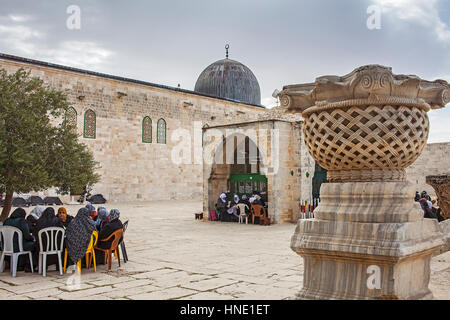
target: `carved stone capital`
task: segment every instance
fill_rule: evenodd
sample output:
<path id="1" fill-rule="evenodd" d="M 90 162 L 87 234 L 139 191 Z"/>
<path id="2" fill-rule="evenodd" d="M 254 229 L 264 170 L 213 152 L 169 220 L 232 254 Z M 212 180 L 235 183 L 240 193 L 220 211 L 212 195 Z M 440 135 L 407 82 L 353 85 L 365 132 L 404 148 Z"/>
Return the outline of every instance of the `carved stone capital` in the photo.
<path id="1" fill-rule="evenodd" d="M 315 83 L 285 86 L 279 94 L 282 108 L 291 112 L 301 112 L 304 119 L 304 133 L 306 146 L 316 162 L 328 171 L 329 182 L 364 181 L 405 181 L 404 169 L 412 164 L 421 153 L 427 141 L 429 130 L 429 121 L 426 113 L 431 109 L 442 108 L 449 102 L 450 90 L 449 84 L 445 80 L 427 81 L 413 75 L 393 75 L 391 68 L 378 65 L 366 65 L 358 68 L 345 76 L 323 76 L 316 79 Z"/>
<path id="2" fill-rule="evenodd" d="M 450 86 L 445 80 L 425 81 L 414 75 L 394 75 L 391 68 L 379 65 L 367 65 L 358 68 L 345 76 L 323 76 L 316 79 L 315 83 L 302 84 L 285 86 L 279 94 L 281 105 L 290 111 L 302 112 L 313 106 L 324 107 L 328 105 L 347 101 L 354 106 L 358 105 L 383 104 L 396 99 L 404 105 L 418 106 L 428 110 L 441 108 L 450 102 Z"/>

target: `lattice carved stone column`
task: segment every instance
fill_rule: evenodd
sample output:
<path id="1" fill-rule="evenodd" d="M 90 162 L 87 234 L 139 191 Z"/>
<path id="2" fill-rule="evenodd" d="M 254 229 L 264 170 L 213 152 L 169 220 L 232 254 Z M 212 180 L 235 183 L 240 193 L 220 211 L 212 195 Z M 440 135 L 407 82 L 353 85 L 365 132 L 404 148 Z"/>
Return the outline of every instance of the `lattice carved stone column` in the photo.
<path id="1" fill-rule="evenodd" d="M 304 258 L 305 270 L 303 287 L 297 296 L 301 299 L 425 299 L 433 297 L 428 287 L 431 255 L 443 245 L 443 235 L 439 230 L 437 220 L 425 219 L 419 205 L 413 201 L 415 191 L 414 186 L 406 182 L 405 169 L 415 161 L 425 147 L 429 131 L 428 110 L 444 107 L 450 100 L 450 86 L 443 79 L 432 82 L 422 80 L 415 76 L 392 74 L 391 68 L 375 65 L 359 67 L 346 76 L 325 76 L 316 79 L 315 83 L 285 86 L 279 96 L 282 106 L 289 112 L 301 112 L 304 119 L 304 135 L 307 148 L 315 161 L 328 171 L 328 183 L 322 184 L 320 205 L 314 210 L 315 218 L 298 221 L 296 230 L 291 240 L 291 248 Z"/>

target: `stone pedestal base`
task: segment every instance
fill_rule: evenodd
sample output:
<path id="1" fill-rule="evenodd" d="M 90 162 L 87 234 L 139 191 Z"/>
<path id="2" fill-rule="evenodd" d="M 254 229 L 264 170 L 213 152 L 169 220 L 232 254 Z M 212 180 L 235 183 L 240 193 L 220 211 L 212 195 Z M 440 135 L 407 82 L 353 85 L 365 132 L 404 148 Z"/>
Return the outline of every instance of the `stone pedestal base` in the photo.
<path id="1" fill-rule="evenodd" d="M 430 273 L 430 261 L 433 253 L 443 245 L 443 236 L 435 219 L 423 219 L 419 204 L 413 201 L 414 186 L 406 183 L 395 183 L 372 182 L 370 183 L 333 183 L 323 184 L 321 190 L 321 204 L 315 209 L 315 219 L 300 220 L 291 241 L 291 248 L 304 258 L 305 270 L 303 288 L 296 298 L 303 299 L 429 299 L 433 296 L 428 288 Z"/>

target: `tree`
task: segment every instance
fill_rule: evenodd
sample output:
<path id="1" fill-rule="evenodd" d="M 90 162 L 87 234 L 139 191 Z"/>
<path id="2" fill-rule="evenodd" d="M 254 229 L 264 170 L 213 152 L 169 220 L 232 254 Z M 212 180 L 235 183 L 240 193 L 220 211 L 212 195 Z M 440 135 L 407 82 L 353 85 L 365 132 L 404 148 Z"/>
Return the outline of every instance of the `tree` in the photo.
<path id="1" fill-rule="evenodd" d="M 0 69 L 0 190 L 4 189 L 6 195 L 0 221 L 6 220 L 11 209 L 14 192 L 25 193 L 44 190 L 53 187 L 64 193 L 98 181 L 100 177 L 95 172 L 96 163 L 92 155 L 88 151 L 86 146 L 78 141 L 75 130 L 64 120 L 64 116 L 70 105 L 65 93 L 45 85 L 41 79 L 30 76 L 30 72 L 22 68 L 10 75 L 4 69 Z"/>
<path id="2" fill-rule="evenodd" d="M 64 194 L 70 193 L 73 194 L 81 194 L 83 190 L 84 186 L 96 183 L 99 179 L 99 175 L 94 173 L 97 165 L 92 156 L 88 151 L 86 145 L 78 142 L 77 136 L 75 128 L 70 127 L 66 122 L 56 136 L 55 147 L 51 153 L 51 162 L 55 164 L 53 168 L 53 173 L 59 193 Z"/>

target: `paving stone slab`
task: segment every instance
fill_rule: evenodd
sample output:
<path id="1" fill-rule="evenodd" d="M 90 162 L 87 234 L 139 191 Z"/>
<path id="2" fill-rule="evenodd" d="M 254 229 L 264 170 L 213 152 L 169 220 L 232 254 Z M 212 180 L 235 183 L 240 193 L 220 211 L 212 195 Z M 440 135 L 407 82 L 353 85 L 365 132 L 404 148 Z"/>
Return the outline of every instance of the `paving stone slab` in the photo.
<path id="1" fill-rule="evenodd" d="M 163 288 L 152 285 L 146 285 L 142 286 L 134 287 L 124 289 L 116 290 L 104 293 L 104 295 L 113 299 L 123 298 L 129 300 L 128 296 L 132 296 L 161 290 L 165 288 Z"/>
<path id="2" fill-rule="evenodd" d="M 198 291 L 187 289 L 185 288 L 175 287 L 173 288 L 166 289 L 164 290 L 156 291 L 149 293 L 140 294 L 131 296 L 129 296 L 130 299 L 135 300 L 164 300 L 175 299 L 184 297 L 197 293 Z"/>
<path id="3" fill-rule="evenodd" d="M 184 300 L 230 300 L 234 299 L 234 297 L 229 295 L 224 295 L 212 292 L 203 292 L 196 294 L 195 294 L 181 299 Z"/>
<path id="4" fill-rule="evenodd" d="M 235 283 L 239 282 L 238 281 L 229 279 L 219 278 L 211 278 L 211 279 L 196 281 L 198 282 L 192 282 L 185 285 L 184 286 L 185 288 L 192 289 L 200 291 L 206 291 L 218 288 L 229 285 Z"/>
<path id="5" fill-rule="evenodd" d="M 290 249 L 290 241 L 295 229 L 295 224 L 274 225 L 269 228 L 231 223 L 193 221 L 192 213 L 203 210 L 201 202 L 195 201 L 155 201 L 138 203 L 115 203 L 110 205 L 118 208 L 121 212 L 122 220 L 126 219 L 131 221 L 125 237 L 130 260 L 119 267 L 117 261 L 113 261 L 112 270 L 108 271 L 106 265 L 98 265 L 97 271 L 83 269 L 78 288 L 71 291 L 75 274 L 69 273 L 60 276 L 51 266 L 45 278 L 41 275 L 22 272 L 18 272 L 17 277 L 13 279 L 9 270 L 0 274 L 0 300 L 57 299 L 72 300 L 99 297 L 106 299 L 198 299 L 240 299 L 259 300 L 288 299 L 300 290 L 302 286 L 304 268 L 303 259 Z M 450 299 L 450 251 L 432 258 L 431 267 L 430 287 L 436 299 Z M 68 214 L 75 215 L 81 206 L 68 206 Z"/>

